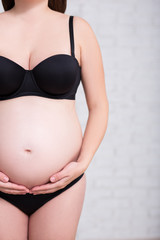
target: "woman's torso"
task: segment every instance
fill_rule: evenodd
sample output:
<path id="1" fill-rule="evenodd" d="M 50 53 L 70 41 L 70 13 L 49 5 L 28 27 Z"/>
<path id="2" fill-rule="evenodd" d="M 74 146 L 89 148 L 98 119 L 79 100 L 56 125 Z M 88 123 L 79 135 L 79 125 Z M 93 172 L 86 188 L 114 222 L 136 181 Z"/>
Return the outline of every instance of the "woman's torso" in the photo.
<path id="1" fill-rule="evenodd" d="M 61 99 L 51 99 L 38 96 L 23 96 L 3 101 L 0 101 L 0 170 L 10 177 L 10 181 L 27 186 L 28 188 L 48 182 L 50 176 L 64 167 L 69 161 L 76 161 L 82 144 L 82 132 L 75 108 L 75 100 Z M 62 53 L 70 54 L 70 45 L 67 16 L 58 13 L 52 17 L 52 13 L 49 13 L 47 18 L 38 25 L 36 21 L 33 25 L 19 21 L 10 16 L 0 16 L 2 20 L 0 25 L 2 36 L 0 43 L 0 55 L 8 57 L 21 65 L 25 69 L 31 69 L 44 59 L 51 55 Z M 10 19 L 13 18 L 12 23 L 13 28 L 9 31 Z M 76 56 L 79 62 L 79 52 L 77 47 L 77 54 Z M 50 27 L 53 21 L 53 28 Z M 6 19 L 5 25 L 3 19 Z M 11 37 L 14 31 L 14 37 Z M 30 61 L 28 60 L 30 56 Z"/>

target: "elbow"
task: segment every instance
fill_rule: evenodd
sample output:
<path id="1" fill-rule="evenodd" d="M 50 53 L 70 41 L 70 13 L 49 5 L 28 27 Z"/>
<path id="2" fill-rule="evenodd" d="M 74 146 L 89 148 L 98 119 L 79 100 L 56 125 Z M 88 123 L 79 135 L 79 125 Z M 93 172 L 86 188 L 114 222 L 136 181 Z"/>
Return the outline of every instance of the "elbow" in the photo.
<path id="1" fill-rule="evenodd" d="M 96 110 L 97 111 L 98 110 L 104 112 L 102 113 L 107 113 L 108 115 L 109 109 L 109 102 L 107 98 L 106 99 L 102 101 L 98 101 L 94 104 L 91 105 L 93 106 L 88 107 L 90 113 L 91 112 Z"/>

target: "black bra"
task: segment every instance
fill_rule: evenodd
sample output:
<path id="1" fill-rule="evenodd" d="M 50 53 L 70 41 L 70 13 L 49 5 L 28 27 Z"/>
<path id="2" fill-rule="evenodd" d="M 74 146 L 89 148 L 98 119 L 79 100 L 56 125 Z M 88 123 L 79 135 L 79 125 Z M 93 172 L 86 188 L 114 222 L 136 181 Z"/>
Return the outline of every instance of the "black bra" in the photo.
<path id="1" fill-rule="evenodd" d="M 0 100 L 5 100 L 23 96 L 33 95 L 38 96 L 55 99 L 69 99 L 74 100 L 76 95 L 77 89 L 80 83 L 81 75 L 81 67 L 78 61 L 75 57 L 74 52 L 74 44 L 73 21 L 73 16 L 69 16 L 69 28 L 71 51 L 71 55 L 67 54 L 58 54 L 50 56 L 42 61 L 38 64 L 31 70 L 27 70 L 12 60 L 4 56 L 0 56 Z"/>

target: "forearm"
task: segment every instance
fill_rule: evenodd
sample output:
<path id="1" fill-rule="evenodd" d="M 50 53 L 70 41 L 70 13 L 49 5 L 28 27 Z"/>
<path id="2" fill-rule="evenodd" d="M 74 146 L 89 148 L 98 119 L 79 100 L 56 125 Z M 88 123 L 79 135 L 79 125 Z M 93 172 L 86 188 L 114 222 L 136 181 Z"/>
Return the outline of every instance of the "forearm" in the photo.
<path id="1" fill-rule="evenodd" d="M 82 167 L 83 171 L 85 171 L 89 165 L 102 140 L 105 134 L 107 128 L 108 120 L 108 109 L 109 109 L 108 105 L 105 107 L 97 107 L 89 111 L 89 115 L 86 126 L 85 131 L 83 137 L 82 144 L 79 156 L 77 161 L 82 163 Z"/>

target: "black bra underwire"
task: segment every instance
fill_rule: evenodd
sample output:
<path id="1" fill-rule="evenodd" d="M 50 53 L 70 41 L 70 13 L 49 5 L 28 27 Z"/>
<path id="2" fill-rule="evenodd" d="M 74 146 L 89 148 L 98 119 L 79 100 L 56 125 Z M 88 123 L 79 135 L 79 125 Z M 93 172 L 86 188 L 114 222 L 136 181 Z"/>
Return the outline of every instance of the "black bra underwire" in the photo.
<path id="1" fill-rule="evenodd" d="M 6 100 L 22 96 L 34 95 L 48 98 L 57 99 L 68 99 L 73 100 L 75 99 L 77 90 L 80 83 L 81 77 L 81 67 L 78 61 L 75 57 L 74 48 L 74 43 L 73 20 L 73 16 L 69 16 L 69 31 L 71 51 L 71 55 L 67 54 L 60 54 L 52 55 L 47 58 L 43 60 L 32 69 L 31 70 L 27 70 L 17 63 L 10 59 L 4 56 L 0 56 L 0 100 Z"/>

